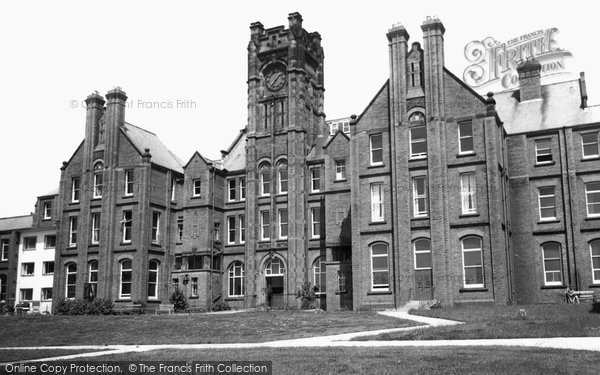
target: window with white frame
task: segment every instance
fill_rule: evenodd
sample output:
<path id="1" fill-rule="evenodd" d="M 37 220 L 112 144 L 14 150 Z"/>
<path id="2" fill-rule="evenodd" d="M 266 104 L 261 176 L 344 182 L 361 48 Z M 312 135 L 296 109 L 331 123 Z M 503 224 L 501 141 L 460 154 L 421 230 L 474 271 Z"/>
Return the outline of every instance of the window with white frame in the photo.
<path id="1" fill-rule="evenodd" d="M 240 297 L 244 296 L 244 267 L 242 262 L 236 261 L 229 266 L 228 273 L 228 297 Z"/>
<path id="2" fill-rule="evenodd" d="M 313 264 L 313 284 L 318 288 L 318 292 L 315 294 L 321 294 L 326 292 L 326 273 L 325 266 L 322 262 L 322 257 L 318 257 Z"/>
<path id="3" fill-rule="evenodd" d="M 21 289 L 20 290 L 20 301 L 32 301 L 33 297 L 33 289 L 31 288 L 23 288 Z"/>
<path id="4" fill-rule="evenodd" d="M 461 182 L 461 192 L 462 214 L 472 214 L 477 212 L 476 193 L 476 173 L 464 173 L 460 174 Z"/>
<path id="5" fill-rule="evenodd" d="M 464 274 L 463 272 L 464 288 L 471 288 L 484 287 L 483 261 L 482 258 L 482 242 L 480 238 L 472 236 L 464 238 L 461 242 L 462 247 L 463 265 Z"/>
<path id="6" fill-rule="evenodd" d="M 176 199 L 176 181 L 173 177 L 171 180 L 171 201 L 175 201 Z"/>
<path id="7" fill-rule="evenodd" d="M 320 221 L 321 220 L 320 216 L 321 212 L 319 207 L 312 207 L 310 213 L 311 211 L 311 237 L 314 238 L 320 238 L 321 234 Z"/>
<path id="8" fill-rule="evenodd" d="M 120 261 L 119 265 L 120 267 L 120 271 L 119 286 L 120 284 L 119 293 L 119 298 L 123 299 L 127 299 L 131 298 L 132 282 L 132 261 L 128 259 Z"/>
<path id="9" fill-rule="evenodd" d="M 26 263 L 22 263 L 21 270 L 21 276 L 33 276 L 34 274 L 35 268 L 35 264 L 32 262 L 28 262 Z"/>
<path id="10" fill-rule="evenodd" d="M 191 284 L 191 297 L 197 297 L 199 296 L 198 287 L 198 278 L 196 277 L 192 277 Z"/>
<path id="11" fill-rule="evenodd" d="M 240 191 L 240 200 L 242 200 L 242 201 L 246 199 L 246 179 L 247 178 L 243 177 L 239 179 Z"/>
<path id="12" fill-rule="evenodd" d="M 8 260 L 9 244 L 9 239 L 2 239 L 0 245 L 0 261 L 6 261 Z"/>
<path id="13" fill-rule="evenodd" d="M 330 128 L 330 135 L 332 136 L 336 134 L 338 132 L 339 126 L 338 122 L 333 122 L 329 124 Z"/>
<path id="14" fill-rule="evenodd" d="M 261 240 L 269 240 L 270 238 L 270 223 L 269 212 L 270 211 L 266 210 L 260 212 L 261 224 Z"/>
<path id="15" fill-rule="evenodd" d="M 384 221 L 384 200 L 383 183 L 377 182 L 379 183 L 373 183 L 370 185 L 371 197 L 371 222 L 377 222 Z"/>
<path id="16" fill-rule="evenodd" d="M 562 285 L 562 271 L 561 248 L 559 243 L 550 242 L 552 243 L 547 243 L 542 246 L 544 275 L 545 285 L 549 286 L 554 285 Z"/>
<path id="17" fill-rule="evenodd" d="M 261 191 L 261 195 L 264 196 L 268 196 L 270 193 L 270 178 L 271 180 L 270 171 L 265 169 L 261 171 L 260 175 Z"/>
<path id="18" fill-rule="evenodd" d="M 379 243 L 371 245 L 371 259 L 372 291 L 389 291 L 389 276 L 388 253 L 388 245 L 384 243 Z"/>
<path id="19" fill-rule="evenodd" d="M 44 240 L 44 248 L 47 249 L 52 249 L 56 247 L 56 235 L 45 235 Z"/>
<path id="20" fill-rule="evenodd" d="M 544 187 L 538 187 L 539 216 L 541 221 L 554 220 L 556 219 L 556 207 L 555 186 L 548 186 Z"/>
<path id="21" fill-rule="evenodd" d="M 585 184 L 586 197 L 587 217 L 600 217 L 600 181 L 593 182 L 589 182 Z"/>
<path id="22" fill-rule="evenodd" d="M 78 217 L 74 216 L 73 216 L 69 218 L 69 247 L 76 247 L 77 245 L 78 220 Z"/>
<path id="23" fill-rule="evenodd" d="M 227 218 L 228 226 L 228 244 L 234 244 L 236 239 L 236 217 L 234 216 L 230 216 Z"/>
<path id="24" fill-rule="evenodd" d="M 128 210 L 124 211 L 123 210 L 123 215 L 121 223 L 122 238 L 122 242 L 125 243 L 130 243 L 132 239 L 132 211 Z"/>
<path id="25" fill-rule="evenodd" d="M 94 166 L 94 171 L 95 171 L 93 179 L 93 198 L 100 198 L 102 197 L 103 185 L 103 164 L 101 163 L 96 163 Z"/>
<path id="26" fill-rule="evenodd" d="M 430 241 L 429 239 L 425 239 L 421 238 L 423 239 L 418 239 L 413 242 L 414 258 L 414 270 L 428 270 L 432 269 L 432 262 Z"/>
<path id="27" fill-rule="evenodd" d="M 370 135 L 370 165 L 383 165 L 383 155 L 382 134 L 380 133 Z"/>
<path id="28" fill-rule="evenodd" d="M 65 296 L 70 299 L 75 298 L 76 294 L 76 287 L 77 269 L 77 265 L 74 263 L 70 263 L 65 266 L 66 281 L 65 285 Z"/>
<path id="29" fill-rule="evenodd" d="M 281 208 L 283 209 L 278 209 L 279 239 L 287 239 L 288 235 L 288 209 L 286 208 Z"/>
<path id="30" fill-rule="evenodd" d="M 159 266 L 159 262 L 155 260 L 150 260 L 149 264 L 148 277 L 148 289 L 147 291 L 148 299 L 152 299 L 154 300 L 158 298 L 158 286 Z"/>
<path id="31" fill-rule="evenodd" d="M 152 221 L 152 242 L 156 244 L 160 243 L 160 219 L 161 215 L 160 212 L 155 211 L 153 212 Z"/>
<path id="32" fill-rule="evenodd" d="M 97 244 L 99 243 L 100 235 L 100 213 L 96 212 L 92 214 L 92 224 L 91 243 L 93 244 Z"/>
<path id="33" fill-rule="evenodd" d="M 42 267 L 43 275 L 50 275 L 54 274 L 54 261 L 46 261 L 42 263 Z"/>
<path id="34" fill-rule="evenodd" d="M 344 159 L 338 159 L 340 160 L 335 160 L 335 170 L 336 174 L 335 175 L 335 179 L 338 181 L 342 180 L 346 180 L 346 163 Z"/>
<path id="35" fill-rule="evenodd" d="M 88 282 L 92 291 L 95 296 L 97 291 L 98 277 L 98 262 L 97 260 L 93 260 L 88 263 Z"/>
<path id="36" fill-rule="evenodd" d="M 192 183 L 193 187 L 192 196 L 195 197 L 200 197 L 201 195 L 201 180 L 199 179 L 194 179 Z"/>
<path id="37" fill-rule="evenodd" d="M 125 196 L 129 196 L 133 195 L 134 191 L 134 170 L 126 170 L 124 176 L 125 176 L 124 185 L 124 194 Z"/>
<path id="38" fill-rule="evenodd" d="M 409 126 L 410 148 L 410 159 L 425 158 L 427 155 L 427 134 L 424 115 L 420 112 L 414 112 L 409 118 Z"/>
<path id="39" fill-rule="evenodd" d="M 551 139 L 539 139 L 535 141 L 536 164 L 544 164 L 549 163 L 553 161 L 551 146 Z"/>
<path id="40" fill-rule="evenodd" d="M 283 262 L 280 258 L 276 257 L 271 258 L 273 259 L 268 260 L 265 266 L 265 275 L 270 276 L 283 276 L 285 270 Z"/>
<path id="41" fill-rule="evenodd" d="M 177 234 L 176 243 L 182 243 L 183 241 L 184 227 L 183 222 L 183 218 L 181 217 L 179 217 L 177 221 Z"/>
<path id="42" fill-rule="evenodd" d="M 52 289 L 51 287 L 49 288 L 41 288 L 41 296 L 40 296 L 42 301 L 51 301 L 52 299 Z"/>
<path id="43" fill-rule="evenodd" d="M 426 217 L 428 214 L 428 203 L 427 180 L 426 176 L 418 176 L 412 178 L 413 186 L 413 217 Z"/>
<path id="44" fill-rule="evenodd" d="M 236 199 L 236 179 L 234 178 L 230 178 L 232 179 L 228 179 L 228 201 L 235 201 Z"/>
<path id="45" fill-rule="evenodd" d="M 338 271 L 337 274 L 337 292 L 342 293 L 347 292 L 347 279 L 346 272 L 342 271 Z"/>
<path id="46" fill-rule="evenodd" d="M 595 239 L 597 240 L 593 240 L 589 243 L 591 259 L 592 273 L 593 284 L 600 283 L 600 239 Z"/>
<path id="47" fill-rule="evenodd" d="M 74 204 L 80 201 L 80 178 L 76 177 L 78 178 L 72 178 L 72 182 L 71 187 L 72 187 L 71 192 L 71 200 Z"/>
<path id="48" fill-rule="evenodd" d="M 582 150 L 584 158 L 594 158 L 600 156 L 600 150 L 598 136 L 598 132 L 593 132 L 589 133 L 581 134 L 582 144 Z"/>
<path id="49" fill-rule="evenodd" d="M 350 125 L 349 121 L 344 121 L 342 124 L 342 128 L 344 133 L 349 134 L 350 132 Z"/>
<path id="50" fill-rule="evenodd" d="M 43 216 L 44 220 L 51 219 L 52 217 L 52 201 L 44 201 L 43 206 Z"/>
<path id="51" fill-rule="evenodd" d="M 319 192 L 321 188 L 321 181 L 320 177 L 321 173 L 320 167 L 315 167 L 310 169 L 311 183 L 311 192 Z"/>
<path id="52" fill-rule="evenodd" d="M 239 216 L 240 234 L 240 244 L 244 244 L 245 242 L 245 236 L 246 226 L 245 219 L 245 215 L 241 215 Z"/>
<path id="53" fill-rule="evenodd" d="M 474 152 L 473 130 L 472 121 L 466 121 L 458 123 L 459 147 L 459 154 L 469 154 Z"/>
<path id="54" fill-rule="evenodd" d="M 37 237 L 24 237 L 23 240 L 23 250 L 34 250 L 36 249 L 37 241 Z"/>
<path id="55" fill-rule="evenodd" d="M 278 190 L 279 194 L 284 194 L 288 192 L 288 172 L 287 165 L 284 161 L 283 163 L 279 163 L 278 168 Z"/>

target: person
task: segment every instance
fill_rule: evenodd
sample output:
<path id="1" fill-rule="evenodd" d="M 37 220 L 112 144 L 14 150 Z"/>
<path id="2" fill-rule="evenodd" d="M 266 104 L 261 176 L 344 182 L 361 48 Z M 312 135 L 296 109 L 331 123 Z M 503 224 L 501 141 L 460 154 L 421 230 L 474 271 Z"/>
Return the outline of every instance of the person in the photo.
<path id="1" fill-rule="evenodd" d="M 565 294 L 566 294 L 567 303 L 579 303 L 579 298 L 577 294 L 573 289 L 571 285 L 569 285 L 569 287 L 567 289 Z"/>

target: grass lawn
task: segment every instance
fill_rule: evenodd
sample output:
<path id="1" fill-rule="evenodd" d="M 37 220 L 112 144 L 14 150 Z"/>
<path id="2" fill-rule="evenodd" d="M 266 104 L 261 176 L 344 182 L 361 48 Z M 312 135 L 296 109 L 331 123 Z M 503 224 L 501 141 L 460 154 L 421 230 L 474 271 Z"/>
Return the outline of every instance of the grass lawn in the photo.
<path id="1" fill-rule="evenodd" d="M 77 354 L 84 353 L 94 352 L 97 350 L 63 350 L 57 349 L 59 350 L 0 350 L 0 363 L 34 359 L 49 358 L 53 357 Z"/>
<path id="2" fill-rule="evenodd" d="M 547 374 L 565 373 L 570 374 L 598 374 L 599 353 L 581 351 L 495 347 L 480 348 L 476 347 L 455 348 L 320 348 L 217 350 L 165 350 L 98 357 L 99 360 L 146 361 L 265 361 L 273 361 L 273 374 L 405 374 L 409 373 L 424 374 Z"/>
<path id="3" fill-rule="evenodd" d="M 370 312 L 338 312 L 318 313 L 295 310 L 264 312 L 256 311 L 233 314 L 161 315 L 115 316 L 32 316 L 22 317 L 10 316 L 0 317 L 0 347 L 62 345 L 156 344 L 215 343 L 244 342 L 259 342 L 345 333 L 415 325 L 415 323 L 385 316 Z"/>
<path id="4" fill-rule="evenodd" d="M 361 337 L 356 340 L 429 340 L 452 339 L 481 339 L 506 338 L 564 337 L 600 336 L 600 314 L 590 313 L 592 304 L 573 304 L 523 305 L 509 306 L 486 304 L 462 304 L 451 307 L 429 310 L 412 310 L 411 314 L 462 321 L 466 324 L 455 326 L 423 329 L 407 332 L 384 334 L 373 337 Z M 519 316 L 519 309 L 525 309 L 527 314 L 525 318 Z"/>

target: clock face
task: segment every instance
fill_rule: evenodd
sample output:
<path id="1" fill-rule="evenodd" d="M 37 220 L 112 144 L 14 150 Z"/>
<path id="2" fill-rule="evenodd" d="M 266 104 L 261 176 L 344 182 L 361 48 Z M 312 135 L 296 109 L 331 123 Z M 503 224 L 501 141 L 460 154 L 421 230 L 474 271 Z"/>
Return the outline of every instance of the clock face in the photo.
<path id="1" fill-rule="evenodd" d="M 274 91 L 276 91 L 280 89 L 285 85 L 286 81 L 286 76 L 284 72 L 280 70 L 275 70 L 268 75 L 266 79 L 266 86 L 269 90 Z"/>

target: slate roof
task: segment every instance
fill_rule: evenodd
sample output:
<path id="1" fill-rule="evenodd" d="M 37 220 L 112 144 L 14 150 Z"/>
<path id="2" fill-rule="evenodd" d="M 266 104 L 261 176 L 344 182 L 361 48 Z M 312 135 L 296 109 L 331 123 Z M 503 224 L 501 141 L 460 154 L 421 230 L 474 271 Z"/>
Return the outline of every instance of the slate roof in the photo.
<path id="1" fill-rule="evenodd" d="M 150 161 L 155 164 L 178 172 L 183 174 L 183 161 L 170 151 L 160 140 L 155 134 L 126 122 L 122 129 L 123 134 L 129 139 L 142 155 L 146 148 L 150 149 L 151 158 Z"/>
<path id="2" fill-rule="evenodd" d="M 24 216 L 20 216 L 12 217 L 0 218 L 0 231 L 10 231 L 14 230 L 31 228 L 33 223 L 33 215 L 28 215 Z"/>
<path id="3" fill-rule="evenodd" d="M 57 188 L 45 194 L 41 195 L 40 196 L 40 197 L 44 197 L 49 196 L 58 195 L 59 191 L 59 189 Z"/>
<path id="4" fill-rule="evenodd" d="M 227 150 L 227 155 L 223 158 L 222 163 L 222 168 L 230 171 L 240 170 L 244 170 L 246 167 L 246 143 L 245 130 L 241 130 L 238 135 L 234 141 Z"/>

